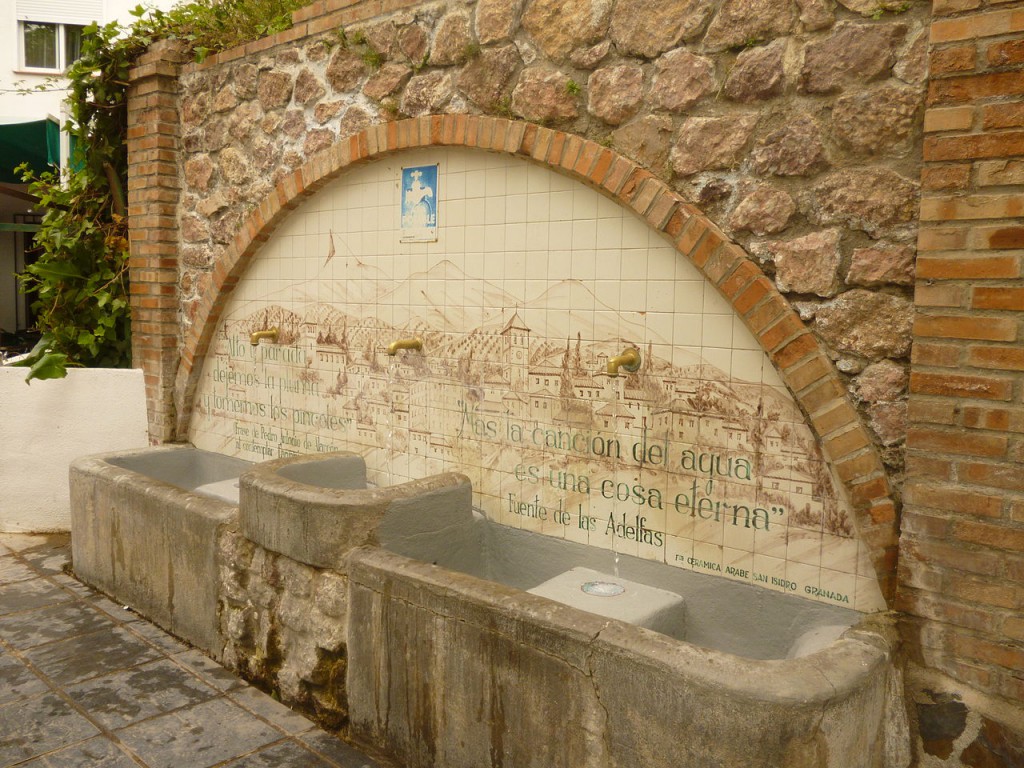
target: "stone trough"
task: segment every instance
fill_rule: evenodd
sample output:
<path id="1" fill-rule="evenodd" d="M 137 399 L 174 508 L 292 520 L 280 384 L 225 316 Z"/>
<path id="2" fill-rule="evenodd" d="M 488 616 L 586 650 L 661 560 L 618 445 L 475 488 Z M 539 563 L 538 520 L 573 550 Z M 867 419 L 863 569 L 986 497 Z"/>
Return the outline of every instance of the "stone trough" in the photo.
<path id="1" fill-rule="evenodd" d="M 253 465 L 181 447 L 81 459 L 71 473 L 74 566 L 78 576 L 277 692 L 281 698 L 413 768 L 433 766 L 751 766 L 879 767 L 903 764 L 906 729 L 893 659 L 895 641 L 884 619 L 630 557 L 621 557 L 617 574 L 607 552 L 490 523 L 472 509 L 469 480 L 452 472 L 390 487 L 368 488 L 362 458 L 348 453 L 297 457 Z M 572 586 L 577 582 L 619 583 L 625 591 L 594 599 Z M 211 496 L 231 488 L 238 477 L 239 505 Z"/>
<path id="2" fill-rule="evenodd" d="M 455 473 L 446 473 L 383 488 L 368 488 L 365 463 L 358 454 L 338 452 L 326 458 L 316 455 L 283 459 L 261 463 L 241 477 L 240 523 L 242 536 L 262 547 L 301 563 L 319 568 L 343 570 L 348 553 L 356 546 L 378 544 L 383 539 L 396 546 L 403 539 L 428 539 L 420 546 L 456 548 L 451 536 L 461 530 L 452 524 L 460 518 L 459 512 L 470 514 L 471 488 L 466 477 Z"/>
<path id="3" fill-rule="evenodd" d="M 237 502 L 225 499 L 243 471 L 252 466 L 250 462 L 196 449 L 168 446 L 77 459 L 70 467 L 70 499 L 73 563 L 78 577 L 128 605 L 167 630 L 203 649 L 214 648 L 218 641 L 218 565 L 216 551 L 219 530 L 237 519 Z M 213 494 L 197 491 L 204 486 L 216 489 Z"/>
<path id="4" fill-rule="evenodd" d="M 795 659 L 757 660 L 694 645 L 650 630 L 592 614 L 513 588 L 457 573 L 378 549 L 359 549 L 350 557 L 349 616 L 348 659 L 347 685 L 351 736 L 385 748 L 407 766 L 533 766 L 537 767 L 674 766 L 862 768 L 904 765 L 906 734 L 898 678 L 892 664 L 892 637 L 883 624 L 866 620 L 816 652 Z"/>

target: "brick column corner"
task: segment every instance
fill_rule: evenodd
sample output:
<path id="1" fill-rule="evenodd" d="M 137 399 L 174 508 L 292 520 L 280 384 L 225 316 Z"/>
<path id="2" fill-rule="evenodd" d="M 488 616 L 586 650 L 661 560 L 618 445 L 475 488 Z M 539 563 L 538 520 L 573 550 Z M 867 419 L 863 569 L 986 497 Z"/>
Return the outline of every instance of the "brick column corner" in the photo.
<path id="1" fill-rule="evenodd" d="M 150 440 L 156 444 L 176 440 L 173 388 L 178 359 L 179 335 L 177 286 L 178 282 L 178 243 L 177 208 L 180 191 L 177 168 L 177 154 L 180 134 L 178 108 L 178 70 L 187 56 L 181 42 L 168 40 L 155 43 L 139 60 L 131 71 L 128 95 L 128 204 L 130 251 L 129 266 L 133 365 L 144 370 Z"/>
<path id="2" fill-rule="evenodd" d="M 935 0 L 924 142 L 907 459 L 897 605 L 905 613 L 904 632 L 912 658 L 923 667 L 940 672 L 961 689 L 973 689 L 971 706 L 1017 732 L 1017 743 L 1024 744 L 1024 514 L 1024 225 L 1024 13 L 1018 8 L 999 8 L 990 3 Z"/>

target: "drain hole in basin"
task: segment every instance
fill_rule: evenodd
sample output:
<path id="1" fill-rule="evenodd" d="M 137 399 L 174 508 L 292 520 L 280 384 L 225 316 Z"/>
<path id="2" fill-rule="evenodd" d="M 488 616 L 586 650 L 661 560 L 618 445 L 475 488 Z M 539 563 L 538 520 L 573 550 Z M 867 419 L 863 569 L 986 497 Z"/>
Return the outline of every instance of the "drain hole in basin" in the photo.
<path id="1" fill-rule="evenodd" d="M 625 587 L 617 583 L 604 581 L 588 581 L 582 585 L 581 590 L 588 595 L 601 596 L 617 596 L 624 593 Z"/>

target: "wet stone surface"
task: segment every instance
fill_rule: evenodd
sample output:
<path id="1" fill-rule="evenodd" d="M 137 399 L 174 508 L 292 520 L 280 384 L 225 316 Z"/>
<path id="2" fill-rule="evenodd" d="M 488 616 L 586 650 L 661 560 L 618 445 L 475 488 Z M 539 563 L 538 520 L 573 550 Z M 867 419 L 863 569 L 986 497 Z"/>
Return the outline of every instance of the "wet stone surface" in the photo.
<path id="1" fill-rule="evenodd" d="M 48 691 L 46 684 L 20 661 L 8 655 L 0 655 L 0 688 L 5 705 Z"/>
<path id="2" fill-rule="evenodd" d="M 275 768 L 282 765 L 305 766 L 312 768 L 327 768 L 336 764 L 328 762 L 309 750 L 293 742 L 286 742 L 260 751 L 227 764 L 224 768 Z"/>
<path id="3" fill-rule="evenodd" d="M 926 753 L 945 759 L 949 757 L 953 750 L 953 743 L 966 728 L 968 709 L 963 703 L 949 696 L 936 694 L 934 703 L 917 703 L 917 710 L 920 733 L 923 747 Z"/>
<path id="4" fill-rule="evenodd" d="M 5 585 L 34 578 L 38 575 L 30 568 L 14 558 L 13 556 L 0 557 L 0 585 Z"/>
<path id="5" fill-rule="evenodd" d="M 83 610 L 81 606 L 74 603 L 60 603 L 44 608 L 0 617 L 0 637 L 15 648 L 25 650 L 47 643 L 91 633 L 102 629 L 111 630 L 115 627 L 113 622 L 100 611 L 89 608 Z"/>
<path id="6" fill-rule="evenodd" d="M 92 716 L 103 726 L 112 730 L 129 725 L 149 717 L 205 701 L 218 696 L 217 690 L 190 676 L 183 676 L 179 667 L 169 660 L 160 660 L 130 669 L 90 680 L 68 688 L 67 692 L 77 703 L 89 709 Z"/>
<path id="7" fill-rule="evenodd" d="M 36 647 L 26 653 L 26 658 L 44 674 L 59 684 L 70 684 L 156 659 L 158 652 L 130 634 L 127 630 L 117 628 L 103 630 Z"/>
<path id="8" fill-rule="evenodd" d="M 104 736 L 99 736 L 37 758 L 21 765 L 26 768 L 137 768 L 137 764 L 111 740 Z"/>
<path id="9" fill-rule="evenodd" d="M 0 616 L 8 615 L 38 607 L 50 605 L 69 600 L 70 596 L 58 587 L 52 584 L 44 582 L 38 579 L 20 581 L 6 585 L 0 592 Z"/>
<path id="10" fill-rule="evenodd" d="M 48 691 L 36 696 L 0 707 L 0 765 L 11 765 L 20 761 L 93 736 L 98 733 L 98 728 L 55 693 Z"/>
<path id="11" fill-rule="evenodd" d="M 189 708 L 183 708 L 129 727 L 120 732 L 120 737 L 127 746 L 151 766 L 163 768 L 175 768 L 190 762 L 196 766 L 212 766 L 234 755 L 243 754 L 280 740 L 280 732 L 246 712 L 232 702 L 220 698 Z"/>
<path id="12" fill-rule="evenodd" d="M 64 573 L 69 557 L 68 538 L 0 534 L 0 768 L 15 766 L 22 768 L 209 768 L 213 766 L 236 768 L 389 768 L 389 764 L 371 758 L 251 686 L 210 659 Z"/>

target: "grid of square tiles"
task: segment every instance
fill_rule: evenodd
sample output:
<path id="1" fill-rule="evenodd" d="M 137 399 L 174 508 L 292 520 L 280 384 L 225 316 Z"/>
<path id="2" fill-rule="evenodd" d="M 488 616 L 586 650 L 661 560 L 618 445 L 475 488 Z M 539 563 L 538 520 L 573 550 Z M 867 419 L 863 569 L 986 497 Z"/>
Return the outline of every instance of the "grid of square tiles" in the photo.
<path id="1" fill-rule="evenodd" d="M 592 189 L 545 168 L 506 156 L 453 149 L 410 152 L 373 163 L 333 183 L 296 210 L 264 247 L 235 292 L 223 322 L 231 324 L 281 310 L 309 319 L 312 307 L 335 306 L 354 322 L 347 330 L 357 364 L 378 356 L 399 329 L 447 331 L 445 349 L 426 350 L 434 367 L 457 372 L 476 331 L 497 331 L 516 314 L 530 328 L 532 343 L 567 349 L 576 343 L 611 354 L 611 343 L 630 343 L 699 381 L 729 382 L 750 397 L 770 400 L 788 437 L 764 449 L 781 455 L 801 445 L 815 468 L 820 462 L 811 433 L 764 352 L 730 307 L 698 271 L 642 220 Z M 781 461 L 764 489 L 736 484 L 737 500 L 767 506 L 774 497 L 802 513 L 768 531 L 623 504 L 596 500 L 602 518 L 644 512 L 647 525 L 666 534 L 662 546 L 618 540 L 607 531 L 557 525 L 510 511 L 507 495 L 554 505 L 561 494 L 567 507 L 589 495 L 564 489 L 530 487 L 510 467 L 538 465 L 550 457 L 509 445 L 500 453 L 463 428 L 459 455 L 413 451 L 415 441 L 453 433 L 467 420 L 461 383 L 440 394 L 417 391 L 416 371 L 392 360 L 390 383 L 377 375 L 377 407 L 346 435 L 296 429 L 305 451 L 313 440 L 328 448 L 362 445 L 377 481 L 392 482 L 449 468 L 469 474 L 480 502 L 501 522 L 701 570 L 710 564 L 736 578 L 767 575 L 770 589 L 825 589 L 847 596 L 858 609 L 877 609 L 880 598 L 867 555 L 845 522 L 829 519 L 842 504 L 814 498 L 808 479 L 795 476 Z M 402 243 L 399 225 L 401 167 L 439 164 L 439 237 L 434 243 Z M 231 421 L 199 413 L 192 440 L 198 445 L 232 453 Z M 648 483 L 677 492 L 672 477 L 622 462 L 602 470 L 617 483 Z M 713 419 L 700 419 L 692 439 L 725 455 L 744 455 L 742 448 L 719 436 Z M 344 397 L 294 396 L 278 391 L 276 401 L 345 415 Z M 541 413 L 558 409 L 559 385 L 555 372 L 541 385 L 539 376 L 529 395 Z M 479 359 L 475 388 L 482 401 L 499 401 L 506 386 L 489 380 Z M 306 363 L 326 384 L 340 373 L 338 362 L 309 352 Z M 288 365 L 264 364 L 264 373 L 288 379 Z M 587 464 L 563 462 L 567 473 L 585 474 Z M 610 399 L 606 383 L 582 394 Z M 201 390 L 212 389 L 210 359 Z M 225 362 L 222 340 L 220 365 L 240 366 L 244 361 Z M 604 362 L 592 357 L 586 364 L 596 371 Z M 669 442 L 677 456 L 686 443 Z M 823 485 L 840 486 L 830 477 Z"/>
<path id="2" fill-rule="evenodd" d="M 358 312 L 361 305 L 373 305 L 379 316 L 403 305 L 399 300 L 382 302 L 375 294 L 407 275 L 427 272 L 443 258 L 462 270 L 464 278 L 431 278 L 426 293 L 409 296 L 409 308 L 468 309 L 468 319 L 485 321 L 484 306 L 465 303 L 465 299 L 480 295 L 484 283 L 498 287 L 525 307 L 549 339 L 572 337 L 580 327 L 621 330 L 623 337 L 639 331 L 660 358 L 683 363 L 698 357 L 726 376 L 785 389 L 754 338 L 716 290 L 654 230 L 630 212 L 586 186 L 541 167 L 504 156 L 450 150 L 413 152 L 350 174 L 372 178 L 341 181 L 322 191 L 288 218 L 255 261 L 233 297 L 234 316 L 245 315 L 262 305 L 345 299 Z M 414 244 L 398 242 L 399 167 L 430 162 L 441 164 L 439 216 L 443 223 L 438 243 Z M 338 292 L 336 282 L 357 279 L 367 283 L 360 292 Z M 574 281 L 566 291 L 548 295 L 552 283 Z M 353 267 L 350 260 L 362 260 L 362 271 Z M 471 167 L 482 158 L 484 168 Z"/>

